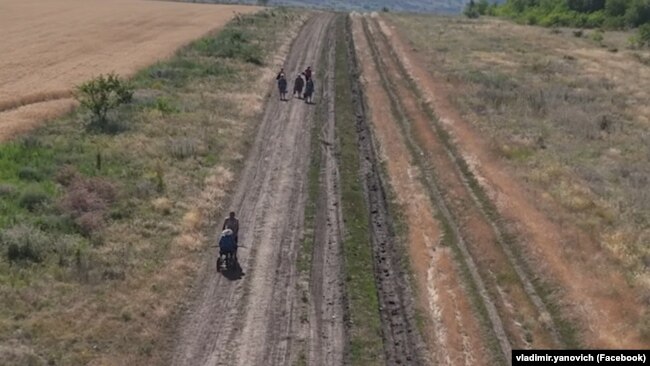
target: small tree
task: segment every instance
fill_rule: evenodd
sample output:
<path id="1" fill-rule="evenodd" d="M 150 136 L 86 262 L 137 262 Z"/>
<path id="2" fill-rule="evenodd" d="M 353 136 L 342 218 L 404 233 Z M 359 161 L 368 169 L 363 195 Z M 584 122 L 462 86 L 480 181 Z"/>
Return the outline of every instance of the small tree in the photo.
<path id="1" fill-rule="evenodd" d="M 641 44 L 642 45 L 650 45 L 650 23 L 647 23 L 639 27 L 638 33 L 638 37 Z"/>
<path id="2" fill-rule="evenodd" d="M 105 76 L 101 75 L 78 86 L 74 97 L 78 100 L 82 107 L 90 111 L 92 115 L 91 125 L 97 127 L 102 130 L 106 130 L 108 123 L 108 112 L 120 105 L 131 102 L 133 94 L 133 88 L 128 82 L 121 80 L 115 73 L 111 73 Z"/>
<path id="3" fill-rule="evenodd" d="M 477 4 L 477 10 L 480 15 L 488 15 L 488 9 L 490 5 L 488 1 L 489 0 L 479 0 L 479 1 Z"/>
<path id="4" fill-rule="evenodd" d="M 465 16 L 472 19 L 477 18 L 480 16 L 477 5 L 474 0 L 470 0 L 470 1 L 466 6 L 463 12 Z"/>

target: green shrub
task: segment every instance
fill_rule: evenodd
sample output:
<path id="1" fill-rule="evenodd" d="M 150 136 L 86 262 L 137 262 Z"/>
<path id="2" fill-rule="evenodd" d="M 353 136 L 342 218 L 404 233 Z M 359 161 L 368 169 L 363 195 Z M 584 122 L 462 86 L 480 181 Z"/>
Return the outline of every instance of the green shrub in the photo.
<path id="1" fill-rule="evenodd" d="M 26 166 L 28 167 L 22 167 L 18 172 L 18 178 L 22 180 L 31 181 L 38 181 L 42 180 L 42 176 L 40 172 L 36 169 L 32 167 Z"/>
<path id="2" fill-rule="evenodd" d="M 639 27 L 638 32 L 638 38 L 642 45 L 650 45 L 650 23 L 647 23 Z"/>
<path id="3" fill-rule="evenodd" d="M 103 131 L 107 131 L 110 127 L 108 120 L 108 113 L 120 105 L 131 102 L 133 95 L 133 88 L 128 82 L 121 80 L 115 73 L 111 73 L 105 76 L 101 75 L 78 86 L 75 95 L 81 106 L 91 112 L 92 116 L 90 126 L 95 127 Z"/>
<path id="4" fill-rule="evenodd" d="M 470 0 L 470 1 L 466 6 L 463 12 L 463 14 L 467 17 L 471 19 L 477 18 L 481 15 L 480 14 L 478 10 L 478 7 L 474 0 Z"/>
<path id="5" fill-rule="evenodd" d="M 28 261 L 38 263 L 43 261 L 51 249 L 52 242 L 49 236 L 39 229 L 34 227 L 21 224 L 5 230 L 0 233 L 0 247 L 2 247 L 5 257 L 11 262 Z"/>
<path id="6" fill-rule="evenodd" d="M 32 135 L 24 136 L 21 140 L 21 144 L 24 149 L 28 150 L 33 149 L 37 149 L 42 147 L 42 144 L 40 140 L 36 137 Z"/>
<path id="7" fill-rule="evenodd" d="M 194 47 L 201 53 L 206 56 L 237 59 L 257 65 L 263 65 L 262 49 L 257 45 L 250 43 L 250 36 L 246 33 L 240 30 L 234 29 L 225 29 L 213 38 L 207 38 L 197 42 Z"/>
<path id="8" fill-rule="evenodd" d="M 602 43 L 604 39 L 604 35 L 602 31 L 598 30 L 592 33 L 591 33 L 590 37 L 593 41 L 597 43 L 602 44 Z"/>
<path id="9" fill-rule="evenodd" d="M 66 215 L 55 215 L 51 214 L 49 215 L 45 215 L 38 217 L 34 225 L 44 231 L 50 232 L 71 233 L 75 233 L 75 225 L 70 216 Z"/>
<path id="10" fill-rule="evenodd" d="M 180 112 L 179 111 L 179 110 L 175 105 L 174 106 L 170 100 L 164 97 L 158 97 L 155 102 L 155 108 L 160 111 L 163 115 L 167 115 Z"/>
<path id="11" fill-rule="evenodd" d="M 49 195 L 39 186 L 33 185 L 25 188 L 25 189 L 21 194 L 19 198 L 19 205 L 24 208 L 30 211 L 34 211 L 36 209 L 40 206 L 46 204 L 49 200 Z"/>

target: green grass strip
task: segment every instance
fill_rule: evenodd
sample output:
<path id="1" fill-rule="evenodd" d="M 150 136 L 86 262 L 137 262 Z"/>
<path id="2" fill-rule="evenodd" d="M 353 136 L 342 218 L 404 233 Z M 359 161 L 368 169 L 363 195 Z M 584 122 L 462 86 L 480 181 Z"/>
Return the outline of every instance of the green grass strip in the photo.
<path id="1" fill-rule="evenodd" d="M 346 290 L 349 304 L 349 316 L 350 320 L 349 361 L 351 365 L 376 365 L 383 362 L 383 345 L 377 290 L 373 273 L 373 260 L 370 235 L 368 209 L 364 196 L 364 190 L 359 177 L 360 171 L 360 159 L 358 151 L 356 124 L 356 117 L 352 100 L 350 80 L 355 76 L 350 73 L 348 49 L 345 39 L 345 17 L 341 16 L 337 22 L 336 69 L 336 96 L 335 100 L 336 130 L 340 145 L 341 200 L 345 227 L 343 250 L 345 261 Z"/>

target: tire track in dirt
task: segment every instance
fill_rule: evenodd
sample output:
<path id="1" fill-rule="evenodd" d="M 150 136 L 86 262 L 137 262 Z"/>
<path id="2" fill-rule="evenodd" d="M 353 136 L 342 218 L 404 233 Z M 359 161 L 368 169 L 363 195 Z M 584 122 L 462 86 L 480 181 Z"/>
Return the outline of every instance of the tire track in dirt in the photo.
<path id="1" fill-rule="evenodd" d="M 274 86 L 254 144 L 231 204 L 232 209 L 238 213 L 241 225 L 239 260 L 246 273 L 244 279 L 234 281 L 214 272 L 206 271 L 201 291 L 181 331 L 174 355 L 173 365 L 287 365 L 295 361 L 296 355 L 292 348 L 293 342 L 299 335 L 296 307 L 296 257 L 303 224 L 303 215 L 306 196 L 305 189 L 313 108 L 299 101 L 277 102 Z M 332 15 L 318 14 L 307 22 L 294 42 L 284 66 L 288 75 L 294 75 L 309 64 L 317 70 L 324 36 L 331 24 Z M 210 262 L 215 263 L 211 254 Z"/>
<path id="2" fill-rule="evenodd" d="M 481 293 L 494 329 L 499 336 L 502 328 L 506 332 L 499 337 L 503 356 L 508 358 L 511 345 L 517 347 L 551 347 L 561 345 L 556 326 L 528 277 L 506 244 L 499 226 L 486 212 L 471 185 L 471 178 L 463 170 L 458 158 L 438 129 L 431 126 L 431 118 L 419 103 L 419 96 L 408 83 L 408 78 L 377 22 L 372 22 L 365 29 L 376 47 L 375 56 L 383 66 L 387 89 L 392 91 L 394 99 L 402 116 L 404 132 L 420 155 L 426 156 L 425 165 L 430 164 L 431 177 L 429 186 L 442 194 L 437 199 L 441 208 L 449 211 L 448 221 L 459 228 L 456 233 L 458 245 L 468 250 L 462 255 L 476 264 L 477 276 L 473 277 L 475 284 L 484 283 L 478 286 Z M 486 292 L 480 290 L 484 285 Z"/>
<path id="3" fill-rule="evenodd" d="M 610 262 L 602 247 L 579 228 L 557 221 L 543 213 L 537 205 L 538 193 L 518 180 L 491 150 L 488 140 L 479 135 L 467 118 L 478 118 L 462 116 L 450 101 L 452 94 L 450 84 L 427 70 L 416 51 L 408 46 L 402 35 L 390 29 L 381 19 L 382 30 L 388 38 L 409 77 L 417 86 L 428 107 L 433 110 L 458 147 L 458 152 L 469 165 L 469 169 L 490 198 L 499 214 L 513 227 L 516 237 L 525 239 L 515 242 L 534 275 L 546 282 L 547 287 L 553 287 L 553 296 L 562 308 L 563 317 L 580 324 L 581 339 L 575 339 L 586 347 L 625 348 L 647 348 L 648 342 L 641 339 L 635 325 L 642 316 L 644 305 L 621 273 Z"/>
<path id="4" fill-rule="evenodd" d="M 381 78 L 374 62 L 359 17 L 353 17 L 353 32 L 356 47 L 362 66 L 362 73 L 369 106 L 369 116 L 374 126 L 374 133 L 380 145 L 392 187 L 398 194 L 396 198 L 408 220 L 407 250 L 409 251 L 418 289 L 420 306 L 430 319 L 429 349 L 436 363 L 442 365 L 489 365 L 488 352 L 481 336 L 481 326 L 473 311 L 468 295 L 462 286 L 460 271 L 454 263 L 452 250 L 442 243 L 443 229 L 435 217 L 440 214 L 428 197 L 426 189 L 423 185 L 420 169 L 415 165 L 398 126 L 392 119 L 391 104 L 388 94 L 384 91 Z"/>
<path id="5" fill-rule="evenodd" d="M 386 365 L 422 365 L 429 364 L 428 353 L 415 321 L 414 298 L 406 272 L 402 265 L 403 255 L 403 246 L 396 242 L 384 184 L 380 171 L 380 163 L 377 157 L 376 147 L 373 143 L 370 128 L 366 119 L 366 109 L 363 93 L 358 78 L 351 79 L 352 98 L 355 110 L 360 162 L 360 177 L 363 184 L 370 213 L 371 242 L 374 259 L 374 272 L 378 295 Z M 346 38 L 351 74 L 358 75 L 359 65 L 355 52 L 354 39 L 352 35 L 351 22 L 347 22 Z"/>
<path id="6" fill-rule="evenodd" d="M 345 343 L 347 338 L 344 321 L 345 296 L 343 274 L 343 265 L 342 238 L 343 226 L 340 202 L 340 175 L 336 154 L 338 145 L 335 130 L 335 54 L 336 48 L 335 31 L 329 31 L 327 38 L 326 48 L 327 66 L 323 79 L 323 93 L 319 103 L 324 103 L 324 123 L 320 131 L 322 169 L 320 175 L 320 192 L 317 204 L 310 285 L 311 304 L 309 318 L 310 335 L 309 340 L 309 366 L 344 365 Z"/>

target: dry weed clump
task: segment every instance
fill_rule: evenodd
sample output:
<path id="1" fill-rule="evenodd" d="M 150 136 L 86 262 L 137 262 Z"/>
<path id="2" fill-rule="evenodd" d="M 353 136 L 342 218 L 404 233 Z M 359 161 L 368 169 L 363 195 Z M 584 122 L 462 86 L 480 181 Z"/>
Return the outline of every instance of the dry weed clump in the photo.
<path id="1" fill-rule="evenodd" d="M 59 209 L 71 217 L 82 235 L 90 237 L 101 231 L 107 223 L 108 211 L 111 205 L 116 201 L 117 195 L 117 190 L 115 185 L 101 178 L 95 177 L 88 178 L 73 172 L 67 167 L 57 176 L 60 182 L 67 182 L 66 192 L 60 200 L 58 204 Z"/>
<path id="2" fill-rule="evenodd" d="M 169 215 L 173 209 L 173 205 L 172 201 L 167 198 L 163 197 L 159 197 L 161 198 L 154 199 L 152 202 L 152 206 L 156 212 L 157 212 L 163 215 Z"/>

